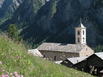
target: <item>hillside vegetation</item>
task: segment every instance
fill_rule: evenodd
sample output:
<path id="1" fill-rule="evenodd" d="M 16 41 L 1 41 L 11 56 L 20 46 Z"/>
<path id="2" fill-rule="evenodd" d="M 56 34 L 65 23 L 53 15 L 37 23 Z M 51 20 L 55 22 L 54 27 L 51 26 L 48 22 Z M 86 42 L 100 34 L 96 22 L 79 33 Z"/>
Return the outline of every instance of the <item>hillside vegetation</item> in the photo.
<path id="1" fill-rule="evenodd" d="M 33 57 L 33 56 L 27 54 L 27 51 L 23 44 L 17 43 L 15 43 L 6 36 L 2 35 L 0 35 L 0 75 L 3 74 L 9 74 L 14 72 L 18 72 L 20 74 L 25 76 L 23 77 L 92 77 L 91 75 L 81 72 L 68 68 L 64 67 L 65 66 L 58 65 L 53 63 L 37 57 Z"/>

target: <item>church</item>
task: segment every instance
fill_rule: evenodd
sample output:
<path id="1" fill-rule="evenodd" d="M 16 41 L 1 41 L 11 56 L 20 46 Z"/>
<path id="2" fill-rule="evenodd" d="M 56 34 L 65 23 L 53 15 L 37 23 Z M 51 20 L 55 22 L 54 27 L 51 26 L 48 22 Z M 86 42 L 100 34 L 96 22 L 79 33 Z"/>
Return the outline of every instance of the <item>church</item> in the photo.
<path id="1" fill-rule="evenodd" d="M 81 57 L 85 57 L 86 55 L 86 57 L 91 55 L 94 54 L 94 50 L 93 50 L 87 45 L 86 40 L 86 28 L 81 22 L 79 26 L 75 28 L 75 44 L 69 44 L 55 43 L 44 43 L 40 45 L 37 49 L 42 53 L 43 57 L 47 59 L 52 61 L 56 61 L 65 60 L 66 58 Z"/>

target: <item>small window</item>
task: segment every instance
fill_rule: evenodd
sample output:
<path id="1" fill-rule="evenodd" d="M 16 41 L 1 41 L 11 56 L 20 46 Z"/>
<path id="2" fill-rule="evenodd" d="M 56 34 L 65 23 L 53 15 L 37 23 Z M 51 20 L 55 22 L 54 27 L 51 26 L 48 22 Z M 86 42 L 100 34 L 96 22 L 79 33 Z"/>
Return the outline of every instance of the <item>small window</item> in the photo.
<path id="1" fill-rule="evenodd" d="M 78 35 L 80 35 L 80 31 L 78 31 Z"/>
<path id="2" fill-rule="evenodd" d="M 47 57 L 45 56 L 44 54 L 43 58 Z"/>
<path id="3" fill-rule="evenodd" d="M 56 60 L 56 58 L 58 57 L 54 56 L 54 60 Z"/>
<path id="4" fill-rule="evenodd" d="M 83 36 L 83 42 L 85 42 L 85 38 Z"/>
<path id="5" fill-rule="evenodd" d="M 83 34 L 84 36 L 85 32 L 83 29 Z"/>

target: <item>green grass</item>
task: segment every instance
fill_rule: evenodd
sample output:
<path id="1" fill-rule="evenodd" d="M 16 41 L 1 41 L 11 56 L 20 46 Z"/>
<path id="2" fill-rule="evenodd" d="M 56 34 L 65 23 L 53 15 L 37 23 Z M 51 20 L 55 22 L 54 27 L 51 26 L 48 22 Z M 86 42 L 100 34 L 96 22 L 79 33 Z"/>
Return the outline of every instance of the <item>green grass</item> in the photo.
<path id="1" fill-rule="evenodd" d="M 93 77 L 90 75 L 85 73 L 69 68 L 65 67 L 61 65 L 58 65 L 53 63 L 37 57 L 33 57 L 33 56 L 27 54 L 27 51 L 23 44 L 19 44 L 14 42 L 11 40 L 6 36 L 4 36 L 0 35 L 0 62 L 1 60 L 2 64 L 0 64 L 0 74 L 8 72 L 8 73 L 15 72 L 15 71 L 20 73 L 21 74 L 25 76 L 23 77 Z M 4 71 L 1 70 L 6 70 Z"/>

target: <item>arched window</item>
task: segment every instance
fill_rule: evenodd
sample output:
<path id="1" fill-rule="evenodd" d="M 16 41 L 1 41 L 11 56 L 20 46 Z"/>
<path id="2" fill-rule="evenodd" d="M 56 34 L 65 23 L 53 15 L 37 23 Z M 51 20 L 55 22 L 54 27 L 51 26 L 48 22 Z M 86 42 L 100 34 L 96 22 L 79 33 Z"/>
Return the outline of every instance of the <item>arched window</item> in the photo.
<path id="1" fill-rule="evenodd" d="M 84 36 L 85 32 L 83 29 L 83 34 Z"/>
<path id="2" fill-rule="evenodd" d="M 78 35 L 80 35 L 80 31 L 78 31 Z"/>

